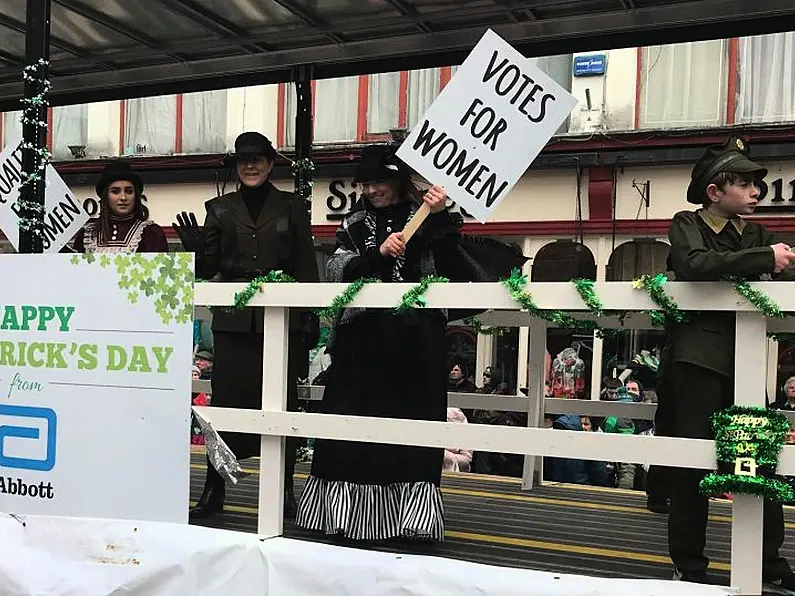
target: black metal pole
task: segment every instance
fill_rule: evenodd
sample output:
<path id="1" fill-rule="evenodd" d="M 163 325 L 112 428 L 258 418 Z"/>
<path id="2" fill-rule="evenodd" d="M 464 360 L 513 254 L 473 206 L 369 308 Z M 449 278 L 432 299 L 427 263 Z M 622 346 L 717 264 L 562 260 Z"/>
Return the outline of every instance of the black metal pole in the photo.
<path id="1" fill-rule="evenodd" d="M 25 77 L 24 94 L 27 101 L 23 106 L 26 111 L 27 117 L 23 124 L 24 145 L 22 152 L 22 167 L 25 174 L 39 174 L 40 178 L 22 186 L 20 197 L 21 203 L 20 215 L 23 220 L 44 222 L 45 186 L 45 170 L 39 167 L 43 159 L 41 152 L 46 149 L 47 129 L 38 123 L 47 121 L 47 103 L 39 103 L 32 105 L 28 103 L 45 91 L 43 82 L 49 79 L 49 60 L 51 5 L 51 0 L 27 0 L 25 61 L 28 67 L 34 67 L 35 78 Z M 43 253 L 41 224 L 34 227 L 22 226 L 19 231 L 19 253 Z M 31 205 L 41 205 L 38 209 Z"/>
<path id="2" fill-rule="evenodd" d="M 295 160 L 299 165 L 295 172 L 295 194 L 305 199 L 307 210 L 311 211 L 312 179 L 312 170 L 301 165 L 311 163 L 312 151 L 312 92 L 311 85 L 313 70 L 311 65 L 302 65 L 294 68 L 294 82 L 296 87 L 297 103 L 295 126 Z"/>

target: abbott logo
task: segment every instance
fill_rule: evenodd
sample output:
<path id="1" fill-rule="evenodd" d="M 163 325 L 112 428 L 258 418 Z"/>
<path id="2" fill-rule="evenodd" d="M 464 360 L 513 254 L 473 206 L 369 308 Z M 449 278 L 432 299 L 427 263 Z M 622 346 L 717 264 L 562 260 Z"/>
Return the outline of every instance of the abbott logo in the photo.
<path id="1" fill-rule="evenodd" d="M 22 448 L 27 441 L 18 441 L 23 439 L 34 440 L 40 440 L 42 431 L 39 427 L 27 425 L 15 425 L 0 423 L 0 467 L 41 471 L 49 471 L 54 468 L 56 457 L 56 436 L 57 416 L 51 408 L 0 404 L 0 419 L 10 417 L 28 420 L 46 420 L 46 453 L 43 459 L 37 459 L 29 456 L 31 450 Z M 27 457 L 15 457 L 7 454 L 10 444 L 15 446 L 15 453 L 26 452 Z M 21 419 L 18 424 L 22 423 Z"/>

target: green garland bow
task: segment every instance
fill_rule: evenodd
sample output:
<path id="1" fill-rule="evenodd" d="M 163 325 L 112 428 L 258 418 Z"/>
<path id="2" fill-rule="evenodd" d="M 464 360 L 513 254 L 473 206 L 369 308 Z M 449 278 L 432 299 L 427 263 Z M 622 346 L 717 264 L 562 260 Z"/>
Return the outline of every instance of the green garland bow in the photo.
<path id="1" fill-rule="evenodd" d="M 226 309 L 229 312 L 237 311 L 245 308 L 257 292 L 261 291 L 263 285 L 267 283 L 291 283 L 296 281 L 294 278 L 280 271 L 269 271 L 266 275 L 257 277 L 251 280 L 245 289 L 235 294 L 234 299 L 234 305 Z"/>
<path id="2" fill-rule="evenodd" d="M 780 502 L 787 502 L 793 500 L 793 491 L 789 484 L 775 477 L 780 452 L 790 428 L 789 421 L 783 414 L 760 407 L 732 406 L 713 414 L 712 424 L 715 431 L 718 470 L 706 476 L 700 483 L 701 493 L 708 496 L 718 496 L 728 493 L 754 495 Z"/>
<path id="3" fill-rule="evenodd" d="M 665 292 L 662 287 L 668 280 L 664 274 L 661 273 L 654 276 L 644 275 L 632 282 L 633 289 L 644 289 L 655 304 L 660 307 L 661 311 L 648 311 L 647 313 L 651 323 L 655 326 L 663 326 L 667 319 L 677 323 L 683 322 L 686 317 L 685 313 L 679 310 L 677 303 L 669 296 Z"/>

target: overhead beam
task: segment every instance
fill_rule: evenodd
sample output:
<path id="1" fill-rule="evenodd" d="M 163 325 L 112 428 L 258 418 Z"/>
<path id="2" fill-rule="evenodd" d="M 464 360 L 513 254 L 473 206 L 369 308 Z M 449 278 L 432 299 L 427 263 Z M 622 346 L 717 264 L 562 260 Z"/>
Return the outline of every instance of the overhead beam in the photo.
<path id="1" fill-rule="evenodd" d="M 333 33 L 340 31 L 362 34 L 384 27 L 393 28 L 408 24 L 415 25 L 427 18 L 419 15 L 409 15 L 386 18 L 382 15 L 369 16 L 363 15 L 335 20 L 334 27 L 327 25 L 320 25 L 311 29 L 285 32 L 278 26 L 271 25 L 251 29 L 248 40 L 254 43 L 273 43 L 276 38 L 279 44 L 297 46 L 316 39 L 318 34 Z M 237 45 L 234 41 L 227 39 L 210 40 L 197 38 L 191 38 L 168 43 L 165 47 L 172 52 L 188 52 L 199 47 L 204 51 L 227 51 Z M 506 8 L 499 6 L 486 6 L 463 10 L 457 15 L 463 19 L 471 19 L 477 21 L 506 13 Z M 130 53 L 129 48 L 116 48 L 102 52 L 105 60 L 124 62 Z M 136 52 L 136 59 L 158 58 L 161 54 L 150 48 L 142 48 Z M 62 68 L 79 66 L 79 61 L 68 59 L 61 62 Z M 446 19 L 446 14 L 435 17 L 442 25 Z M 439 27 L 440 31 L 445 27 Z"/>
<path id="2" fill-rule="evenodd" d="M 53 101 L 59 104 L 171 93 L 178 89 L 185 92 L 290 81 L 290 69 L 301 64 L 314 64 L 316 78 L 321 78 L 448 65 L 462 60 L 484 33 L 482 25 L 424 35 L 420 33 L 339 44 L 275 51 L 264 57 L 260 55 L 235 56 L 195 61 L 188 64 L 165 64 L 118 71 L 65 76 L 57 79 Z M 789 0 L 698 0 L 687 4 L 676 3 L 627 11 L 593 12 L 573 17 L 540 20 L 494 26 L 495 31 L 527 56 L 541 56 L 572 52 L 690 41 L 795 30 L 795 5 Z M 0 109 L 13 109 L 21 95 L 21 85 L 16 82 L 0 84 Z"/>
<path id="3" fill-rule="evenodd" d="M 66 52 L 83 60 L 87 60 L 94 64 L 102 67 L 106 69 L 113 69 L 111 65 L 101 61 L 88 52 L 60 38 L 50 35 L 50 46 Z M 0 14 L 0 26 L 15 31 L 24 35 L 26 34 L 26 24 L 23 22 L 6 15 Z"/>
<path id="4" fill-rule="evenodd" d="M 404 18 L 408 16 L 415 17 L 420 17 L 419 13 L 415 7 L 406 3 L 404 0 L 385 0 L 391 6 Z M 431 33 L 432 29 L 425 20 L 416 22 L 416 27 L 424 33 Z"/>
<path id="5" fill-rule="evenodd" d="M 133 27 L 110 17 L 78 0 L 52 0 L 56 3 L 59 4 L 66 9 L 134 41 L 141 44 L 154 49 L 164 50 L 162 44 L 153 38 L 137 30 Z M 181 55 L 167 52 L 167 55 L 172 59 L 184 62 L 185 58 Z"/>
<path id="6" fill-rule="evenodd" d="M 326 23 L 320 17 L 309 10 L 304 8 L 292 0 L 272 0 L 277 4 L 291 13 L 307 24 L 317 29 L 323 27 Z M 340 44 L 345 43 L 341 36 L 335 32 L 325 32 L 324 35 L 329 39 L 335 43 Z"/>
<path id="7" fill-rule="evenodd" d="M 242 43 L 237 46 L 250 53 L 268 51 L 267 46 L 248 43 L 249 32 L 217 14 L 194 0 L 159 0 L 174 12 L 187 18 L 211 32 L 215 33 L 226 39 Z"/>

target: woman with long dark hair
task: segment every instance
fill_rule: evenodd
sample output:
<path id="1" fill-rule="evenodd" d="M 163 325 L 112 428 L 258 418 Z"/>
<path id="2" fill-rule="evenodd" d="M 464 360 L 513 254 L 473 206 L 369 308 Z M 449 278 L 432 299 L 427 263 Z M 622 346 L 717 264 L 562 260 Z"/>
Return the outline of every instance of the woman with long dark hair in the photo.
<path id="1" fill-rule="evenodd" d="M 297 524 L 306 528 L 360 540 L 379 540 L 395 538 L 442 539 L 444 534 L 443 507 L 440 486 L 444 449 L 328 440 L 315 440 L 312 469 L 298 507 Z M 405 314 L 396 314 L 390 309 L 351 309 L 346 309 L 335 324 L 330 346 L 332 357 L 321 408 L 321 413 L 438 421 L 446 421 L 447 408 L 446 313 L 438 309 L 415 309 Z M 378 278 L 383 282 L 414 282 L 438 272 L 437 262 L 454 262 L 460 237 L 458 223 L 445 207 L 445 191 L 435 186 L 423 195 L 411 181 L 409 169 L 385 145 L 365 148 L 355 176 L 363 196 L 337 231 L 337 247 L 327 266 L 328 282 L 349 282 L 363 277 Z M 432 213 L 408 243 L 400 232 L 424 201 Z"/>
<path id="2" fill-rule="evenodd" d="M 169 251 L 164 229 L 149 219 L 149 211 L 143 201 L 143 181 L 127 162 L 119 161 L 110 162 L 103 171 L 95 189 L 100 202 L 99 217 L 90 221 L 75 235 L 74 247 L 77 252 L 153 253 Z"/>

